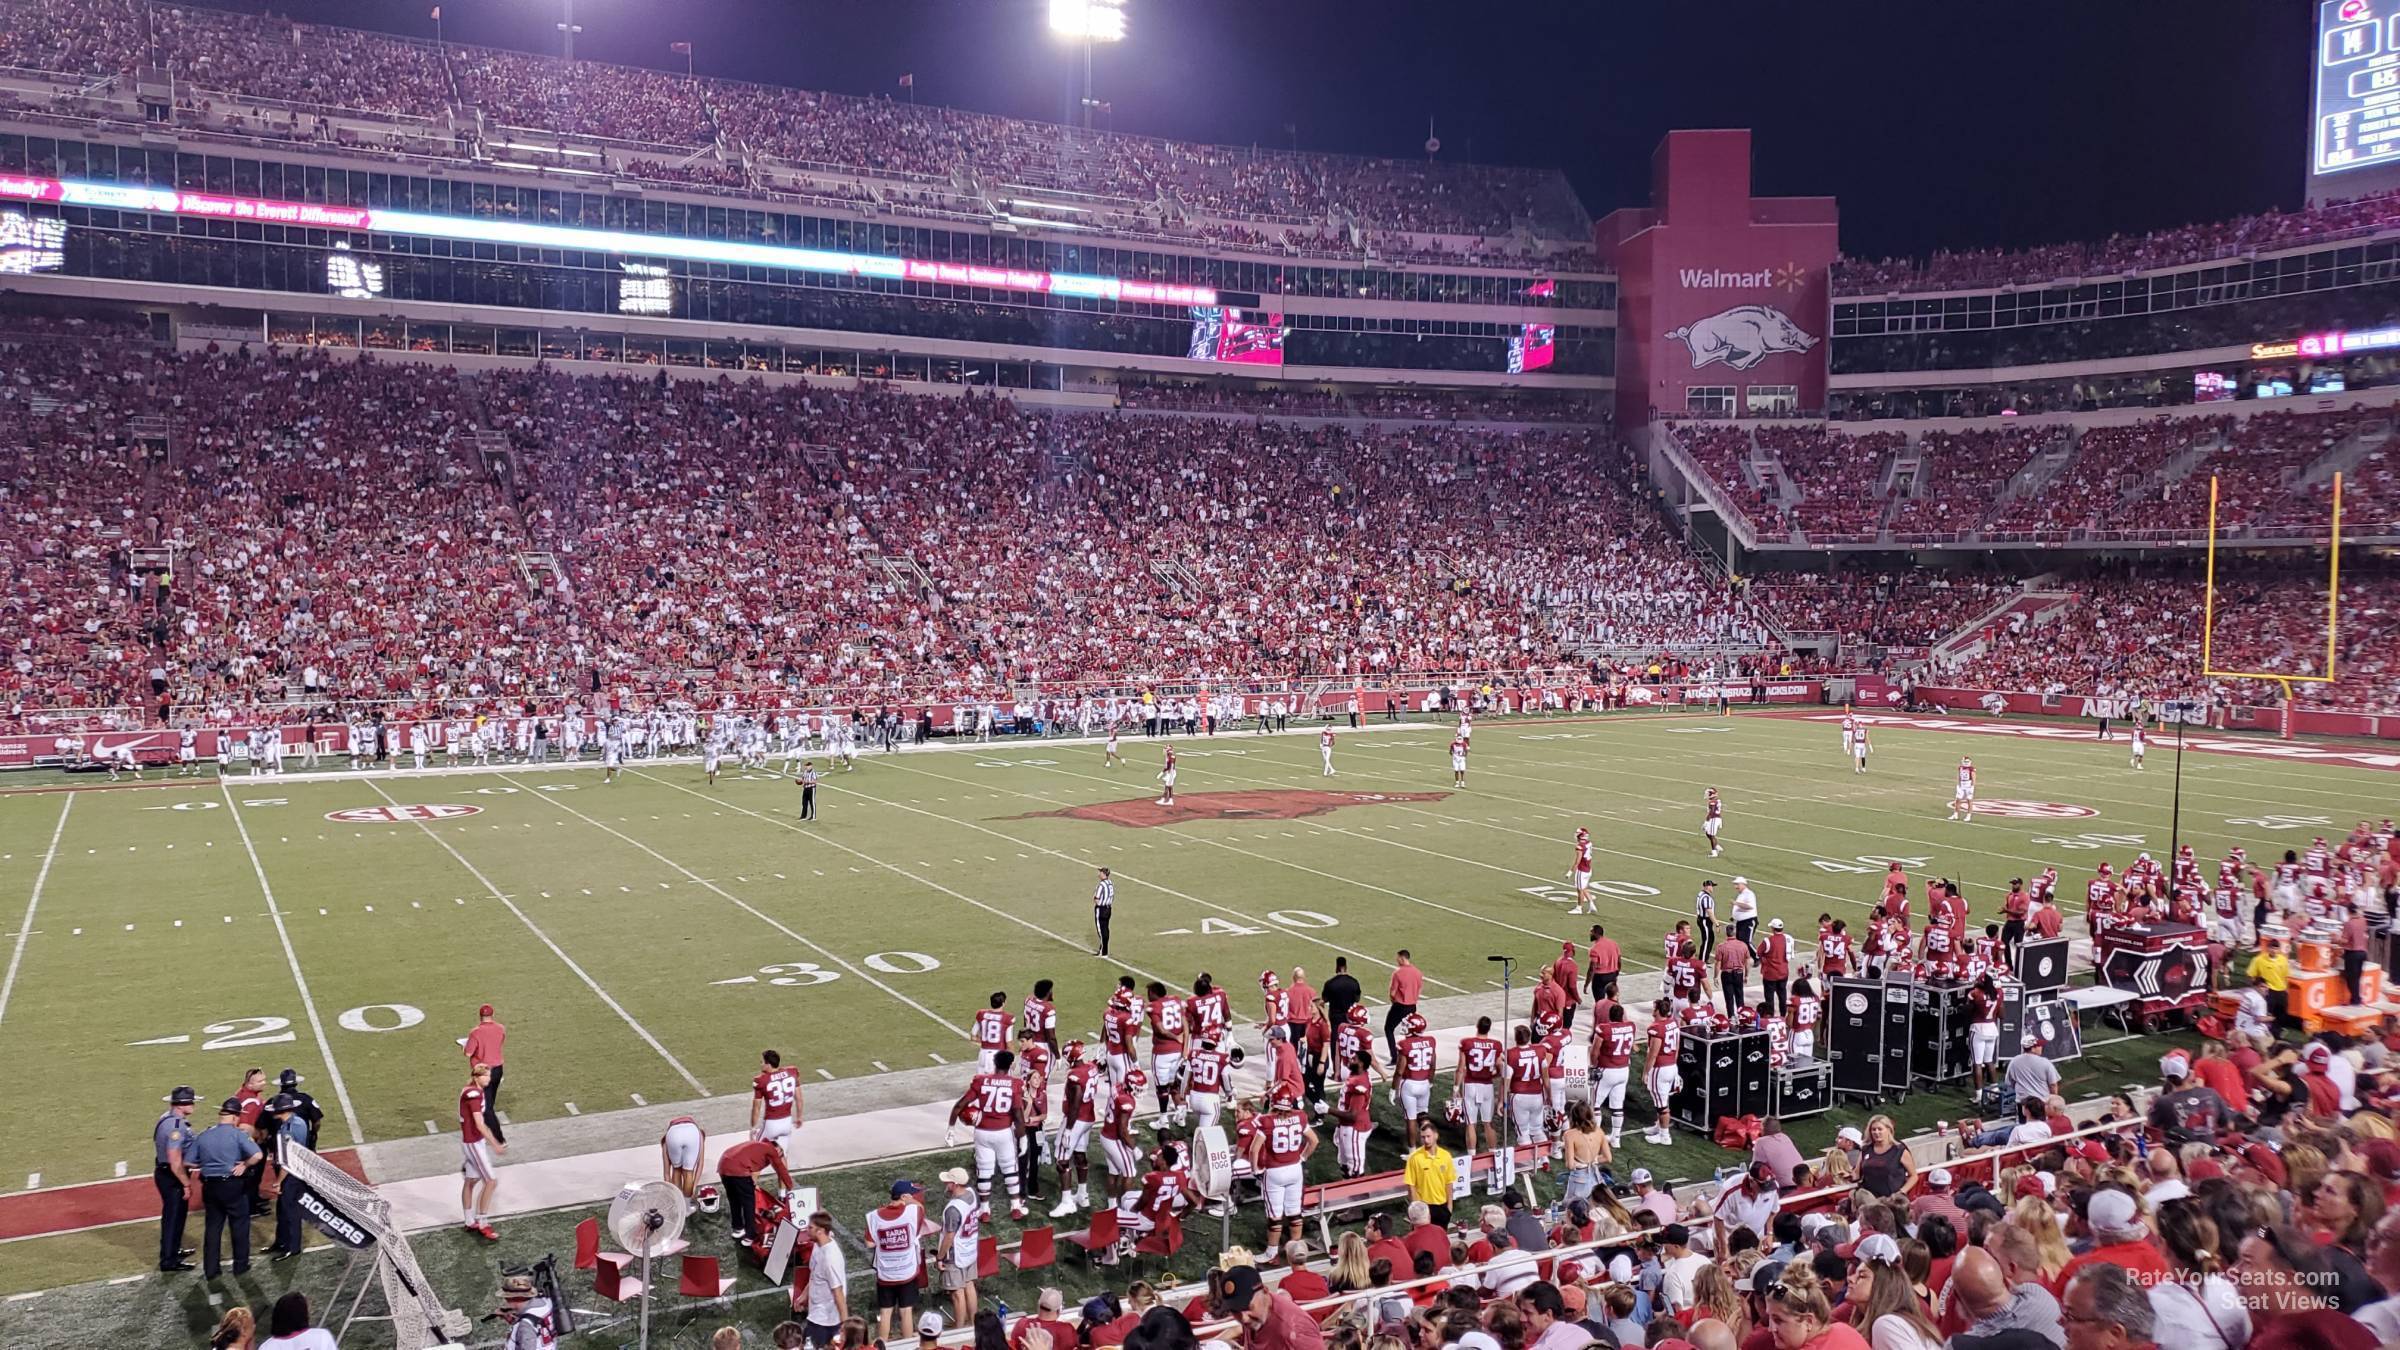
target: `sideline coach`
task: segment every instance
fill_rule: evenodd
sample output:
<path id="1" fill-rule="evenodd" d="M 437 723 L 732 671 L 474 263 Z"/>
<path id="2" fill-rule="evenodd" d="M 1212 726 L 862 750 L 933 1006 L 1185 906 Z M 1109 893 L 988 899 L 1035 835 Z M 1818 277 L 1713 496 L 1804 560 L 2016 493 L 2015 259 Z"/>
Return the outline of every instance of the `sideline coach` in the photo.
<path id="1" fill-rule="evenodd" d="M 154 1125 L 154 1181 L 162 1202 L 158 1269 L 165 1273 L 193 1269 L 189 1249 L 182 1246 L 188 1214 L 191 1177 L 190 1162 L 196 1137 L 188 1122 L 197 1099 L 194 1088 L 178 1085 L 169 1096 L 169 1108 Z"/>

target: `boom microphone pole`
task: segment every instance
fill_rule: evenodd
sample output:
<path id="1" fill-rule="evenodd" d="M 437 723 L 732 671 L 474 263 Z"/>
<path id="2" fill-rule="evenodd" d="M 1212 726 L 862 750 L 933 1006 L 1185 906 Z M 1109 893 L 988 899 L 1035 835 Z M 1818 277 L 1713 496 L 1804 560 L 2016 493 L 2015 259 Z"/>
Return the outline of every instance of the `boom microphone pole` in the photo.
<path id="1" fill-rule="evenodd" d="M 1513 979 L 1513 955 L 1489 955 L 1486 960 L 1502 965 L 1503 1014 L 1501 1025 L 1502 1054 L 1506 1055 L 1510 1034 L 1510 1002 Z M 1516 1140 L 1514 1126 L 1514 1112 L 1503 1107 L 1497 1114 L 1503 1118 L 1508 1158 L 1513 1163 Z M 1500 1171 L 1500 1157 L 1496 1152 L 1494 1160 L 1494 1174 Z M 1473 1159 L 1469 1158 L 1470 1185 Z"/>

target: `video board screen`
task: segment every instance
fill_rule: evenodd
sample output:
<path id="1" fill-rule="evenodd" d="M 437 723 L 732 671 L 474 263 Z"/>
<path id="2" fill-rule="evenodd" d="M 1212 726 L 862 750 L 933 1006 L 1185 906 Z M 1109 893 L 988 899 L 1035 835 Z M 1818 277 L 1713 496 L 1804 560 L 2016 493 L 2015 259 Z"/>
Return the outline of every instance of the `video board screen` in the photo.
<path id="1" fill-rule="evenodd" d="M 1256 321 L 1244 320 L 1241 309 L 1203 305 L 1192 309 L 1193 326 L 1187 349 L 1188 359 L 1240 364 L 1282 366 L 1285 332 L 1281 314 L 1265 314 Z"/>
<path id="2" fill-rule="evenodd" d="M 1555 355 L 1555 326 L 1542 324 L 1525 324 L 1518 336 L 1508 339 L 1506 373 L 1519 374 L 1541 369 L 1551 365 Z"/>
<path id="3" fill-rule="evenodd" d="M 2312 172 L 2320 176 L 2373 166 L 2400 163 L 2400 0 L 2320 0 L 2315 71 Z"/>

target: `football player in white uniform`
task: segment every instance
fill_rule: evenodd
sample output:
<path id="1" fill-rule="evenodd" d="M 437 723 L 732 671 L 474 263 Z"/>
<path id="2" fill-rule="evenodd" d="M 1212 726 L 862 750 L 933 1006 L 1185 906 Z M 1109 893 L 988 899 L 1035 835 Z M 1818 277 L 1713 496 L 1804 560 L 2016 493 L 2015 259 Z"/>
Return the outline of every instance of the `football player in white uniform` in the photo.
<path id="1" fill-rule="evenodd" d="M 1976 774 L 1971 758 L 1962 757 L 1958 767 L 1957 785 L 1951 807 L 1949 819 L 1955 821 L 1960 820 L 1962 811 L 1966 823 L 1972 823 L 1976 784 Z"/>

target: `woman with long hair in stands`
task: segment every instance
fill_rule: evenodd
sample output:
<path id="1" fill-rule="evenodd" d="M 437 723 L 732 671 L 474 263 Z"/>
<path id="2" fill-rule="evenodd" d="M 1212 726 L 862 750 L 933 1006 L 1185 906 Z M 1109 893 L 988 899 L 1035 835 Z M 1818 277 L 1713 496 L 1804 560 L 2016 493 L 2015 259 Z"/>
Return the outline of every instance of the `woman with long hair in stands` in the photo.
<path id="1" fill-rule="evenodd" d="M 1504 1298 L 1491 1302 L 1483 1309 L 1480 1328 L 1499 1346 L 1499 1350 L 1525 1350 L 1526 1344 L 1525 1329 L 1522 1315 L 1512 1300 Z"/>
<path id="2" fill-rule="evenodd" d="M 2224 1273 L 2228 1266 L 2217 1227 L 2198 1198 L 2180 1197 L 2163 1202 L 2154 1213 L 2152 1226 L 2174 1278 L 2149 1285 L 2148 1293 L 2154 1319 L 2153 1342 L 2175 1350 L 2242 1350 L 2252 1335 L 2249 1311 Z"/>
<path id="3" fill-rule="evenodd" d="M 2039 1253 L 2042 1278 L 2045 1284 L 2052 1283 L 2073 1257 L 2056 1214 L 2047 1201 L 2039 1197 L 2029 1196 L 2018 1200 L 2009 1212 L 2009 1221 L 2032 1238 Z"/>
<path id="4" fill-rule="evenodd" d="M 1858 1248 L 1859 1268 L 1871 1272 L 1870 1288 L 1861 1303 L 1852 1324 L 1866 1327 L 1873 1350 L 1942 1350 L 1943 1338 L 1919 1296 L 1916 1285 L 1903 1267 L 1900 1246 L 1887 1235 L 1875 1234 L 1863 1241 Z"/>
<path id="5" fill-rule="evenodd" d="M 1694 1277 L 1694 1306 L 1686 1311 L 1689 1317 L 1679 1314 L 1687 1327 L 1712 1318 L 1723 1322 L 1730 1328 L 1737 1344 L 1750 1333 L 1751 1320 L 1742 1296 L 1734 1287 L 1734 1279 L 1723 1266 L 1712 1263 L 1697 1270 Z"/>
<path id="6" fill-rule="evenodd" d="M 1612 1153 L 1605 1130 L 1601 1128 L 1588 1102 L 1577 1100 L 1569 1103 L 1563 1140 L 1564 1156 L 1567 1171 L 1562 1198 L 1571 1202 L 1590 1196 L 1600 1187 L 1601 1169 L 1612 1161 Z"/>
<path id="7" fill-rule="evenodd" d="M 1830 1299 L 1812 1268 L 1805 1262 L 1793 1262 L 1765 1291 L 1766 1323 L 1775 1350 L 1869 1350 L 1866 1340 L 1850 1326 L 1835 1321 Z"/>
<path id="8" fill-rule="evenodd" d="M 1334 1260 L 1326 1278 L 1329 1291 L 1335 1293 L 1356 1293 L 1372 1287 L 1371 1268 L 1367 1245 L 1362 1235 L 1356 1231 L 1344 1232 L 1338 1242 Z"/>

